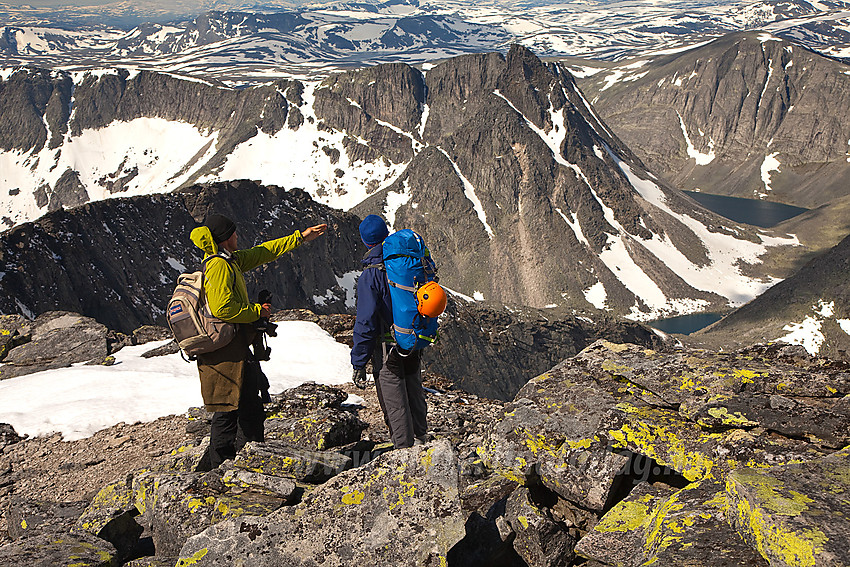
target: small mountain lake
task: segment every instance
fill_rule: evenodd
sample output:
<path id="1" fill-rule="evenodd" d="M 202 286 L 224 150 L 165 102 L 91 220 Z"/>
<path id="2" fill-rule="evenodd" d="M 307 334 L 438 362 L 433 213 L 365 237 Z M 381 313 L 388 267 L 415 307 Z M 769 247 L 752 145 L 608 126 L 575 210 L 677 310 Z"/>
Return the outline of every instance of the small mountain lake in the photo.
<path id="1" fill-rule="evenodd" d="M 710 194 L 692 191 L 684 192 L 704 207 L 718 214 L 736 222 L 740 222 L 764 228 L 769 228 L 783 221 L 808 211 L 808 209 L 785 204 L 759 200 Z"/>
<path id="2" fill-rule="evenodd" d="M 695 313 L 697 314 L 686 315 L 657 320 L 646 323 L 649 326 L 669 334 L 675 333 L 688 335 L 701 329 L 721 319 L 723 315 L 718 313 Z"/>
<path id="3" fill-rule="evenodd" d="M 764 228 L 769 228 L 783 221 L 807 211 L 808 209 L 777 203 L 759 200 L 724 196 L 691 191 L 684 191 L 692 198 L 706 208 L 733 221 L 745 223 Z M 723 315 L 716 313 L 699 313 L 656 320 L 646 324 L 666 333 L 691 334 L 719 320 Z"/>

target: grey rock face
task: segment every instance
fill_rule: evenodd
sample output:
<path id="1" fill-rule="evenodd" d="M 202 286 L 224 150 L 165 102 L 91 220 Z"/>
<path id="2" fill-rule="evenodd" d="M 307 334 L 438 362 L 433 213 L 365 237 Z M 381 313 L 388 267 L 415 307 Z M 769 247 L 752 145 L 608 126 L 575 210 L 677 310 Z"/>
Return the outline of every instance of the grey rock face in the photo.
<path id="1" fill-rule="evenodd" d="M 564 359 L 573 356 L 599 338 L 604 338 L 616 342 L 639 344 L 652 348 L 660 348 L 663 342 L 654 332 L 639 324 L 602 317 L 592 320 L 588 318 L 562 315 L 555 311 L 481 304 L 450 296 L 447 310 L 441 318 L 440 339 L 423 354 L 423 365 L 428 371 L 450 378 L 455 387 L 477 395 L 507 401 L 512 400 L 522 386 L 531 378 L 551 368 Z"/>
<path id="2" fill-rule="evenodd" d="M 464 531 L 459 494 L 456 456 L 447 441 L 438 441 L 426 446 L 394 451 L 360 468 L 345 472 L 312 491 L 293 511 L 282 510 L 265 518 L 247 516 L 218 524 L 189 540 L 181 552 L 181 564 L 212 565 L 229 565 L 239 561 L 246 566 L 277 565 L 350 565 L 356 562 L 367 562 L 379 565 L 440 565 L 451 547 L 463 537 Z"/>
<path id="3" fill-rule="evenodd" d="M 105 358 L 109 352 L 107 328 L 93 319 L 67 312 L 46 312 L 38 317 L 33 323 L 31 341 L 10 350 L 5 359 L 5 363 L 0 373 L 0 377 L 9 378 L 49 369 L 69 366 L 74 363 Z"/>
<path id="4" fill-rule="evenodd" d="M 60 502 L 28 501 L 18 498 L 13 498 L 9 503 L 6 513 L 6 519 L 9 535 L 13 539 L 19 539 L 34 533 L 67 533 L 87 506 L 87 502 Z"/>
<path id="5" fill-rule="evenodd" d="M 831 112 L 824 109 L 846 108 L 850 97 L 850 78 L 844 73 L 848 66 L 777 38 L 765 41 L 759 32 L 731 34 L 699 48 L 680 54 L 660 58 L 633 72 L 642 76 L 602 89 L 605 73 L 581 82 L 605 122 L 653 170 L 683 189 L 699 188 L 704 192 L 752 198 L 763 194 L 765 199 L 814 208 L 847 194 L 845 180 L 848 169 L 846 154 L 850 117 L 843 111 Z M 765 188 L 761 167 L 767 155 L 773 155 L 781 165 L 778 171 L 770 171 L 770 191 Z M 707 165 L 698 165 L 689 154 L 682 124 L 695 150 L 716 157 Z"/>
<path id="6" fill-rule="evenodd" d="M 21 304 L 34 313 L 60 309 L 77 312 L 127 334 L 144 324 L 165 324 L 164 310 L 182 266 L 191 271 L 198 268 L 202 253 L 187 239 L 191 230 L 208 214 L 215 211 L 233 219 L 239 227 L 240 242 L 250 244 L 277 238 L 322 221 L 330 221 L 329 233 L 319 241 L 309 243 L 273 263 L 246 274 L 250 294 L 255 296 L 261 288 L 270 289 L 277 305 L 344 311 L 346 296 L 335 276 L 355 270 L 363 249 L 357 233 L 357 218 L 314 203 L 304 192 L 262 187 L 247 181 L 193 187 L 177 194 L 102 201 L 69 211 L 56 211 L 31 224 L 26 224 L 0 235 L 0 270 L 7 274 L 0 282 L 0 312 L 17 313 Z M 318 291 L 326 291 L 323 306 L 315 306 L 312 298 Z"/>

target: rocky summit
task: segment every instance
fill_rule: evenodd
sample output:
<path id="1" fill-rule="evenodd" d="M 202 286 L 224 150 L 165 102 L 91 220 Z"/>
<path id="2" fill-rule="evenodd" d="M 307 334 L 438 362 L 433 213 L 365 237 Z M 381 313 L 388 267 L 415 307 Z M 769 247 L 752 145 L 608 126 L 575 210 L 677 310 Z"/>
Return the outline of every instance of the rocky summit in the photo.
<path id="1" fill-rule="evenodd" d="M 843 362 L 810 356 L 794 346 L 758 346 L 732 352 L 647 347 L 599 340 L 524 384 L 510 403 L 487 400 L 458 390 L 429 388 L 427 395 L 432 441 L 409 449 L 391 450 L 377 421 L 364 422 L 365 406 L 345 405 L 346 393 L 331 387 L 306 384 L 274 396 L 267 408 L 268 442 L 247 444 L 234 460 L 206 473 L 200 465 L 208 440 L 210 414 L 197 407 L 189 412 L 191 440 L 97 490 L 87 502 L 35 502 L 20 498 L 8 500 L 4 511 L 12 541 L 0 547 L 0 563 L 13 564 L 132 566 L 244 565 L 253 567 L 285 565 L 347 566 L 352 564 L 444 566 L 635 566 L 651 564 L 701 566 L 845 566 L 850 542 L 850 367 Z M 339 318 L 325 317 L 322 324 L 346 334 Z M 11 434 L 8 443 L 28 443 Z"/>

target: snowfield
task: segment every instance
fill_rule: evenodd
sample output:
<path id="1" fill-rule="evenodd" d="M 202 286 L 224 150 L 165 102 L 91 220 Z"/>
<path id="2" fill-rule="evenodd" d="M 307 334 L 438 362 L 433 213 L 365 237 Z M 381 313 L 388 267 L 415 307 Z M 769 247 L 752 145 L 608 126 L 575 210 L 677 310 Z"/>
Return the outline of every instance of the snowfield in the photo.
<path id="1" fill-rule="evenodd" d="M 169 342 L 163 341 L 123 348 L 115 354 L 116 362 L 113 366 L 87 366 L 80 364 L 69 368 L 50 370 L 0 381 L 0 423 L 10 423 L 19 435 L 44 436 L 59 432 L 66 441 L 79 440 L 120 422 L 131 423 L 153 421 L 162 416 L 185 413 L 190 407 L 202 406 L 197 366 L 184 360 L 177 354 L 145 359 L 141 354 Z M 263 364 L 263 369 L 269 380 L 272 394 L 309 382 L 338 386 L 350 381 L 351 369 L 348 347 L 335 341 L 330 335 L 313 323 L 293 321 L 279 323 L 277 337 L 268 337 L 268 344 L 272 347 L 271 360 Z"/>

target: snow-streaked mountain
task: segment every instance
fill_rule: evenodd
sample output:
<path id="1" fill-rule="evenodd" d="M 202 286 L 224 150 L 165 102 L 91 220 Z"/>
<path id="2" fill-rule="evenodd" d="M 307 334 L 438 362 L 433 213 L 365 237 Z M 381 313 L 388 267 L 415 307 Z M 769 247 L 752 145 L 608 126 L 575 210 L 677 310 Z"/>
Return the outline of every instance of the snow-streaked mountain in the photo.
<path id="1" fill-rule="evenodd" d="M 83 69 L 95 66 L 138 66 L 232 81 L 236 84 L 286 77 L 325 76 L 331 69 L 397 61 L 417 63 L 468 53 L 504 50 L 509 43 L 519 43 L 546 57 L 578 56 L 609 61 L 654 52 L 674 50 L 739 30 L 764 29 L 835 57 L 850 56 L 850 11 L 846 2 L 807 2 L 803 0 L 770 0 L 761 2 L 696 0 L 673 2 L 528 2 L 520 3 L 488 1 L 471 4 L 454 0 L 405 1 L 313 4 L 291 9 L 274 2 L 248 9 L 236 2 L 214 4 L 225 9 L 198 14 L 187 8 L 193 19 L 172 18 L 172 23 L 155 23 L 156 15 L 128 30 L 116 25 L 114 14 L 136 14 L 138 9 L 124 4 L 106 4 L 97 26 L 69 23 L 86 21 L 73 16 L 73 9 L 27 9 L 0 4 L 0 20 L 7 23 L 0 31 L 0 66 L 31 64 L 46 68 Z"/>
<path id="2" fill-rule="evenodd" d="M 48 211 L 109 197 L 164 192 L 193 183 L 250 178 L 269 186 L 302 187 L 323 204 L 382 214 L 394 227 L 414 227 L 439 254 L 445 284 L 465 295 L 530 306 L 585 310 L 597 308 L 643 320 L 742 304 L 785 275 L 766 259 L 769 251 L 781 247 L 790 256 L 802 254 L 795 237 L 735 225 L 709 213 L 656 178 L 599 118 L 563 66 L 543 64 L 527 50 L 515 46 L 507 58 L 494 54 L 456 57 L 423 72 L 404 64 L 383 65 L 332 76 L 321 82 L 280 81 L 256 88 L 236 89 L 159 73 L 117 71 L 66 73 L 30 70 L 6 75 L 0 83 L 0 164 L 0 194 L 6 225 L 17 224 Z"/>
<path id="3" fill-rule="evenodd" d="M 849 195 L 847 184 L 850 166 L 850 65 L 820 55 L 766 32 L 750 32 L 729 35 L 683 53 L 634 59 L 614 65 L 591 67 L 584 62 L 570 68 L 585 78 L 579 82 L 604 120 L 652 169 L 679 188 L 738 197 L 764 199 L 813 209 Z"/>

